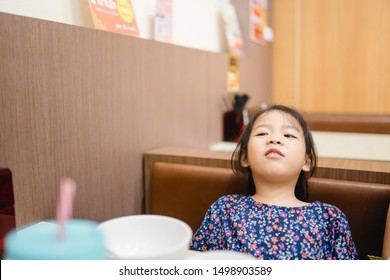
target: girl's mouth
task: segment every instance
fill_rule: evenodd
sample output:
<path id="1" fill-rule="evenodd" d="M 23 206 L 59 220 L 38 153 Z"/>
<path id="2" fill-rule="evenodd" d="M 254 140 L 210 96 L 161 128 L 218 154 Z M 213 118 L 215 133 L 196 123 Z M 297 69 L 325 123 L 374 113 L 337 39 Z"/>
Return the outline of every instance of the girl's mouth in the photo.
<path id="1" fill-rule="evenodd" d="M 267 152 L 265 154 L 266 157 L 273 158 L 277 158 L 284 157 L 283 153 L 277 149 L 272 148 L 272 149 L 267 150 Z"/>

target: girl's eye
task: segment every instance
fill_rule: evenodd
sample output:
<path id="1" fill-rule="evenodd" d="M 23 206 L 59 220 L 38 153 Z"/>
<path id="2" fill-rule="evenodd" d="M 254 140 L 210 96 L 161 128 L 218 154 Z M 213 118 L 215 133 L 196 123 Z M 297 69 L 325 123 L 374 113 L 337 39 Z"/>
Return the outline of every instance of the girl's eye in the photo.
<path id="1" fill-rule="evenodd" d="M 297 137 L 291 134 L 285 134 L 284 136 L 287 138 L 297 138 Z"/>
<path id="2" fill-rule="evenodd" d="M 264 136 L 268 135 L 268 133 L 262 132 L 255 135 L 258 136 Z"/>

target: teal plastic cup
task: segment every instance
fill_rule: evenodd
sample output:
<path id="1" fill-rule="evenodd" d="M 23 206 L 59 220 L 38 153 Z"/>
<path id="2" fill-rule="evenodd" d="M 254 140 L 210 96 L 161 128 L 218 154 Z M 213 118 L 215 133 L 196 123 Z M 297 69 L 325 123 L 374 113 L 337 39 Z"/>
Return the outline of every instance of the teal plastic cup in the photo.
<path id="1" fill-rule="evenodd" d="M 44 223 L 32 224 L 26 226 L 22 228 L 18 228 L 8 233 L 5 238 L 5 259 L 10 260 L 100 260 L 105 259 L 105 254 L 103 233 L 97 227 L 97 223 L 87 220 L 70 220 L 65 225 L 64 239 L 60 240 L 57 237 L 58 227 L 56 221 L 49 221 Z"/>

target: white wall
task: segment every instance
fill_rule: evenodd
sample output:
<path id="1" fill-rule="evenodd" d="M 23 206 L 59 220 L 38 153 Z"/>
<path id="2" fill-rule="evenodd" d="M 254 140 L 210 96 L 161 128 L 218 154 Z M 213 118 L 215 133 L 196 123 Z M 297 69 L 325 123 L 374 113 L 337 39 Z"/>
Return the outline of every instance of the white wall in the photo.
<path id="1" fill-rule="evenodd" d="M 86 0 L 15 0 L 0 0 L 0 11 L 8 13 L 14 14 L 47 20 L 82 26 L 89 27 L 94 27 L 91 15 L 90 16 L 88 1 Z"/>
<path id="2" fill-rule="evenodd" d="M 225 45 L 223 37 L 223 31 L 219 23 L 218 8 L 220 0 L 173 0 L 173 16 L 172 20 L 173 30 L 173 44 L 181 46 L 199 49 L 214 52 L 225 51 Z M 0 12 L 4 12 L 14 14 L 36 18 L 58 22 L 92 28 L 94 27 L 87 0 L 0 0 Z M 153 19 L 155 12 L 155 0 L 131 0 L 134 9 L 141 38 L 148 39 L 152 39 L 154 26 Z"/>

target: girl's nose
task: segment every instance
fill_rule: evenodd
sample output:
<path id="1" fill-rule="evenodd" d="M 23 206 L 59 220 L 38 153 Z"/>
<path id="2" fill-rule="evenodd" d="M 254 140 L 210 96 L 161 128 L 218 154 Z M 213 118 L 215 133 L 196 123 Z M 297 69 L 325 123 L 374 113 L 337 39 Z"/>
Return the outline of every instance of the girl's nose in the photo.
<path id="1" fill-rule="evenodd" d="M 279 139 L 278 139 L 274 137 L 272 138 L 270 138 L 268 142 L 270 144 L 279 144 L 280 146 L 281 142 Z"/>

